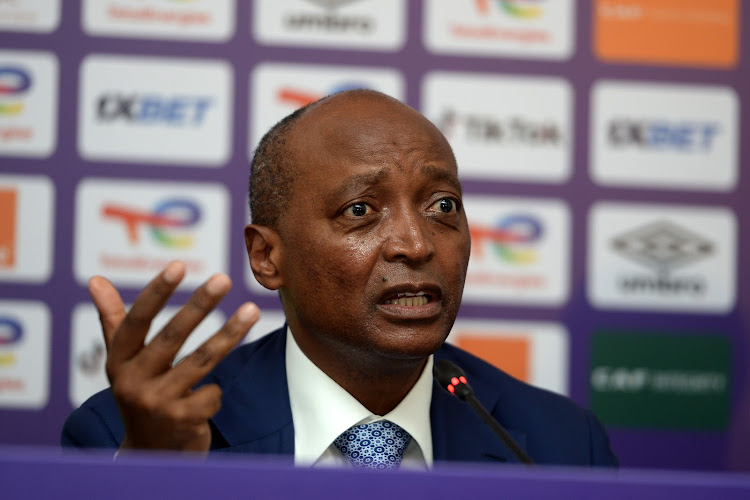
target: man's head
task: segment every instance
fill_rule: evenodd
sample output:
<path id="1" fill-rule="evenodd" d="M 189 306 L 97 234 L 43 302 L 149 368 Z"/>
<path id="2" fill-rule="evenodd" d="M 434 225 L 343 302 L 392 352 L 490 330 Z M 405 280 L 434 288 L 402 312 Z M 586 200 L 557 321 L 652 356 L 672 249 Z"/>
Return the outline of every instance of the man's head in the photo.
<path id="1" fill-rule="evenodd" d="M 269 180 L 251 180 L 253 223 L 245 231 L 251 266 L 258 281 L 269 289 L 279 289 L 288 322 L 299 346 L 322 370 L 338 363 L 361 367 L 386 360 L 421 360 L 439 348 L 452 325 L 460 304 L 470 249 L 469 235 L 453 153 L 439 130 L 415 110 L 385 95 L 370 91 L 349 91 L 319 101 L 283 121 L 260 144 L 253 163 L 253 176 L 263 169 L 274 173 Z"/>

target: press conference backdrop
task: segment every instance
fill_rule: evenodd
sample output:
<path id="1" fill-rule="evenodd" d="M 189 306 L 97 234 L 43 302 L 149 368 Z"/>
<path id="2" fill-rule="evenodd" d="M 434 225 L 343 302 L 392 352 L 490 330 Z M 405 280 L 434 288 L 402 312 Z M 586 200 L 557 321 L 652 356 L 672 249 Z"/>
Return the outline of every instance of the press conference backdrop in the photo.
<path id="1" fill-rule="evenodd" d="M 254 339 L 284 323 L 277 296 L 261 288 L 249 274 L 243 239 L 248 167 L 255 144 L 270 125 L 296 108 L 338 90 L 361 87 L 381 90 L 419 109 L 439 127 L 454 147 L 460 168 L 473 245 L 462 309 L 450 340 L 528 382 L 567 395 L 593 410 L 607 427 L 624 466 L 712 469 L 750 468 L 750 351 L 747 312 L 750 308 L 750 185 L 740 166 L 750 161 L 750 142 L 743 139 L 743 104 L 750 102 L 750 70 L 741 27 L 750 24 L 750 10 L 738 0 L 239 0 L 13 0 L 0 5 L 0 444 L 56 445 L 62 422 L 71 409 L 108 384 L 103 369 L 105 349 L 85 284 L 93 273 L 110 277 L 130 303 L 150 277 L 172 258 L 186 261 L 189 276 L 158 323 L 168 318 L 202 280 L 218 270 L 231 274 L 235 288 L 183 348 L 187 353 L 214 331 L 239 304 L 250 297 L 264 309 L 263 318 L 247 339 Z"/>

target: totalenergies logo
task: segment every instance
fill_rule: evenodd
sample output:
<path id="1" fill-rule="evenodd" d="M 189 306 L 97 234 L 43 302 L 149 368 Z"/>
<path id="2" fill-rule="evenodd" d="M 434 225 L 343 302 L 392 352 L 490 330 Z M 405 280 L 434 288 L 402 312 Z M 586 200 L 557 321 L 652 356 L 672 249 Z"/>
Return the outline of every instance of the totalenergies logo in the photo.
<path id="1" fill-rule="evenodd" d="M 296 107 L 303 107 L 328 95 L 349 90 L 362 89 L 367 89 L 369 86 L 360 82 L 344 82 L 331 88 L 327 93 L 321 94 L 317 92 L 304 90 L 298 87 L 288 86 L 281 87 L 277 92 L 277 99 L 285 104 L 293 105 Z"/>
<path id="2" fill-rule="evenodd" d="M 476 257 L 482 258 L 484 247 L 490 246 L 494 255 L 505 261 L 519 265 L 525 265 L 533 263 L 537 257 L 536 250 L 528 247 L 539 239 L 543 231 L 542 227 L 538 219 L 526 214 L 516 214 L 501 218 L 494 227 L 489 227 L 475 224 L 470 226 L 470 232 L 472 240 L 474 253 Z"/>
<path id="3" fill-rule="evenodd" d="M 28 73 L 19 67 L 11 66 L 0 66 L 0 116 L 11 116 L 20 114 L 24 108 L 24 103 L 21 101 L 13 101 L 25 93 L 31 86 L 31 79 Z"/>
<path id="4" fill-rule="evenodd" d="M 139 242 L 139 227 L 143 224 L 149 228 L 151 236 L 162 246 L 177 249 L 183 249 L 191 247 L 194 243 L 194 236 L 183 231 L 194 226 L 201 218 L 201 210 L 193 201 L 186 199 L 169 199 L 158 203 L 152 211 L 145 211 L 110 203 L 103 205 L 101 211 L 103 217 L 121 220 L 125 224 L 130 243 L 136 246 Z"/>
<path id="5" fill-rule="evenodd" d="M 5 348 L 10 347 L 21 340 L 23 333 L 22 327 L 20 323 L 14 319 L 6 316 L 0 316 L 0 368 L 15 364 L 16 358 L 15 353 L 11 352 L 5 352 Z"/>
<path id="6" fill-rule="evenodd" d="M 495 4 L 505 13 L 513 17 L 523 19 L 532 19 L 540 17 L 543 13 L 543 9 L 540 4 L 546 0 L 495 0 Z M 483 15 L 488 15 L 490 12 L 490 6 L 491 0 L 475 0 L 476 9 Z"/>

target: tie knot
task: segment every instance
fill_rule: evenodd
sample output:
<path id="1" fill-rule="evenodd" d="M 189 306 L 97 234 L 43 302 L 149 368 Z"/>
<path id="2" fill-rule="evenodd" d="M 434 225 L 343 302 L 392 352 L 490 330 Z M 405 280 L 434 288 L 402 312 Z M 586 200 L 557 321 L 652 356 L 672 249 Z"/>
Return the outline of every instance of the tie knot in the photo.
<path id="1" fill-rule="evenodd" d="M 404 452 L 412 438 L 410 434 L 398 425 L 389 421 L 385 420 L 350 427 L 335 440 L 334 444 L 349 461 L 356 467 L 361 468 L 384 469 L 398 469 Z"/>

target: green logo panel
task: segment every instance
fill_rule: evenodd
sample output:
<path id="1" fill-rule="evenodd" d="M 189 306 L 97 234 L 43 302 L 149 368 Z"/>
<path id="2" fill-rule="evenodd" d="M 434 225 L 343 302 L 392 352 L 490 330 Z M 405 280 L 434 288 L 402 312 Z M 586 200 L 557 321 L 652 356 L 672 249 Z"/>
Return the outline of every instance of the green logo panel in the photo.
<path id="1" fill-rule="evenodd" d="M 717 335 L 676 335 L 633 333 L 618 331 L 599 331 L 592 337 L 591 366 L 589 381 L 591 408 L 606 426 L 628 428 L 720 430 L 727 428 L 730 415 L 731 351 L 728 339 Z"/>

